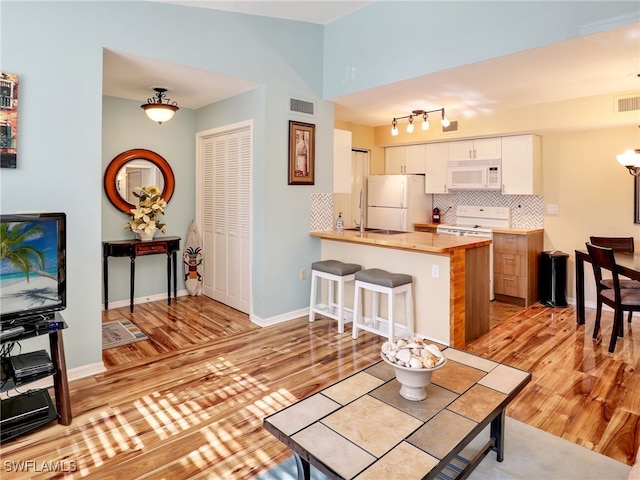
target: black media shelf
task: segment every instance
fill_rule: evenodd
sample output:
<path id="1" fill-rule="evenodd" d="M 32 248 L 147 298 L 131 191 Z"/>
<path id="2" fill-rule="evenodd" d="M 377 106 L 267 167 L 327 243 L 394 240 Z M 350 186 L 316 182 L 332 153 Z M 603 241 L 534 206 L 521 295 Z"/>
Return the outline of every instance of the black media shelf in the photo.
<path id="1" fill-rule="evenodd" d="M 0 400 L 0 406 L 2 413 L 2 425 L 0 425 L 0 443 L 14 438 L 20 435 L 46 425 L 58 419 L 58 415 L 48 392 L 46 389 L 33 390 L 7 399 Z"/>

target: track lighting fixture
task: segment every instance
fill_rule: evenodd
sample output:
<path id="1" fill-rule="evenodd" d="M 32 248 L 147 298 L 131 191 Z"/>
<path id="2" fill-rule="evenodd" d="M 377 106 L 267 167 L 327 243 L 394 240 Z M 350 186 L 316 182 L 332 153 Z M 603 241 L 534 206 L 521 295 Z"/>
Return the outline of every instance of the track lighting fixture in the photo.
<path id="1" fill-rule="evenodd" d="M 425 131 L 429 129 L 429 123 L 428 116 L 430 113 L 441 112 L 441 123 L 443 127 L 447 128 L 450 124 L 449 120 L 445 116 L 445 108 L 440 109 L 437 109 L 428 111 L 424 110 L 413 110 L 409 115 L 393 118 L 391 134 L 394 136 L 398 135 L 398 131 L 397 124 L 399 120 L 407 118 L 409 122 L 407 126 L 407 133 L 412 133 L 414 130 L 414 117 L 422 117 L 423 120 L 420 128 Z"/>

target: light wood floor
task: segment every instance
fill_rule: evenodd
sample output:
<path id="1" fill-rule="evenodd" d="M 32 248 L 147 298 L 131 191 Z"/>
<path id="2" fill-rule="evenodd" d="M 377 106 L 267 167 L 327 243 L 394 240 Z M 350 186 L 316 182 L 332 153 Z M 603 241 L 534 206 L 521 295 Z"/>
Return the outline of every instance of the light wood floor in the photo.
<path id="1" fill-rule="evenodd" d="M 169 307 L 162 301 L 137 306 L 131 315 L 126 307 L 104 312 L 103 321 L 129 318 L 149 336 L 149 340 L 105 351 L 103 357 L 108 372 L 70 383 L 74 421 L 68 428 L 55 424 L 2 444 L 3 478 L 179 479 L 251 479 L 291 455 L 286 447 L 261 428 L 263 417 L 379 360 L 380 338 L 363 331 L 357 341 L 351 340 L 349 328 L 340 336 L 333 321 L 321 319 L 310 325 L 305 318 L 262 329 L 250 323 L 246 316 L 203 297 L 181 297 Z M 587 328 L 576 325 L 574 308 L 545 308 L 538 304 L 526 310 L 492 304 L 492 331 L 468 345 L 467 351 L 534 372 L 532 381 L 506 411 L 509 416 L 626 463 L 632 463 L 640 442 L 640 334 L 640 315 L 626 331 L 612 356 L 606 350 L 613 316 L 605 312 L 603 319 L 604 343 L 590 339 L 595 312 L 587 310 Z M 7 472 L 6 462 L 35 461 L 27 473 Z"/>

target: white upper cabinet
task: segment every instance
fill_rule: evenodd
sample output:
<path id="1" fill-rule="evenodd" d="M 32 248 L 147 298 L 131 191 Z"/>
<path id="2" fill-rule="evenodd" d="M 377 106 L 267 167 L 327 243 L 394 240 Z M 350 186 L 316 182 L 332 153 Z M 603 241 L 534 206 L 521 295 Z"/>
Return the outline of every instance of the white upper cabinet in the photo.
<path id="1" fill-rule="evenodd" d="M 333 193 L 351 193 L 352 167 L 351 169 L 352 159 L 352 132 L 346 130 L 334 129 L 333 185 Z"/>
<path id="2" fill-rule="evenodd" d="M 502 178 L 503 186 L 502 193 L 507 194 L 527 194 L 542 195 L 541 150 L 541 140 L 539 136 L 533 135 L 520 135 L 516 136 L 502 137 Z"/>
<path id="3" fill-rule="evenodd" d="M 385 174 L 425 174 L 425 144 L 419 144 L 417 145 L 395 146 L 385 148 Z"/>
<path id="4" fill-rule="evenodd" d="M 501 137 L 495 138 L 485 138 L 472 140 L 449 142 L 449 160 L 473 160 L 500 159 L 502 154 L 501 141 Z"/>
<path id="5" fill-rule="evenodd" d="M 392 147 L 385 147 L 385 174 L 404 174 L 405 158 L 404 160 L 405 152 L 405 146 L 396 146 Z"/>
<path id="6" fill-rule="evenodd" d="M 440 143 L 426 144 L 426 155 L 425 188 L 425 193 L 447 193 L 447 163 L 449 156 L 449 143 L 444 142 Z"/>
<path id="7" fill-rule="evenodd" d="M 405 148 L 405 174 L 425 174 L 425 160 L 426 162 L 425 153 L 425 144 L 420 144 L 416 145 L 407 145 Z"/>

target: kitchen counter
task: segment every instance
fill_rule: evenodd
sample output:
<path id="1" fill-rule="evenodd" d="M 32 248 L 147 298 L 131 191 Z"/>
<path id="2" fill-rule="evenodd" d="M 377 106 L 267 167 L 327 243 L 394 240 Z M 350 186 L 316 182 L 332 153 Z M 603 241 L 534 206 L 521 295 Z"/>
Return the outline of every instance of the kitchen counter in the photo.
<path id="1" fill-rule="evenodd" d="M 413 251 L 442 254 L 448 254 L 456 250 L 462 250 L 479 247 L 491 244 L 491 240 L 447 235 L 441 235 L 424 232 L 411 232 L 396 234 L 386 234 L 370 232 L 361 233 L 357 231 L 346 230 L 341 233 L 334 231 L 311 231 L 310 235 L 326 239 L 345 242 L 366 244 Z"/>
<path id="2" fill-rule="evenodd" d="M 544 232 L 544 228 L 521 228 L 517 229 L 513 228 L 496 228 L 492 229 L 492 233 L 497 233 L 517 235 L 532 235 Z"/>
<path id="3" fill-rule="evenodd" d="M 490 320 L 489 303 L 490 239 L 483 239 L 419 232 L 388 234 L 345 230 L 341 234 L 334 231 L 313 231 L 309 234 L 321 240 L 321 260 L 333 259 L 361 265 L 363 269 L 378 268 L 391 272 L 408 274 L 413 277 L 414 316 L 417 334 L 434 341 L 462 349 L 467 342 L 488 332 Z M 395 302 L 397 309 L 393 311 L 401 324 L 404 319 L 403 302 Z M 347 306 L 352 306 L 353 285 L 348 283 L 345 295 Z M 365 318 L 370 312 L 368 297 L 365 301 Z M 386 313 L 386 298 L 379 310 Z M 322 293 L 326 300 L 326 291 Z"/>
<path id="4" fill-rule="evenodd" d="M 542 228 L 493 228 L 492 231 L 494 233 L 501 233 L 521 235 L 529 235 L 539 233 L 545 230 Z M 421 231 L 429 231 L 434 230 L 440 225 L 446 226 L 449 225 L 455 226 L 455 224 L 447 224 L 443 223 L 439 224 L 433 223 L 415 223 L 414 226 L 415 229 Z"/>

